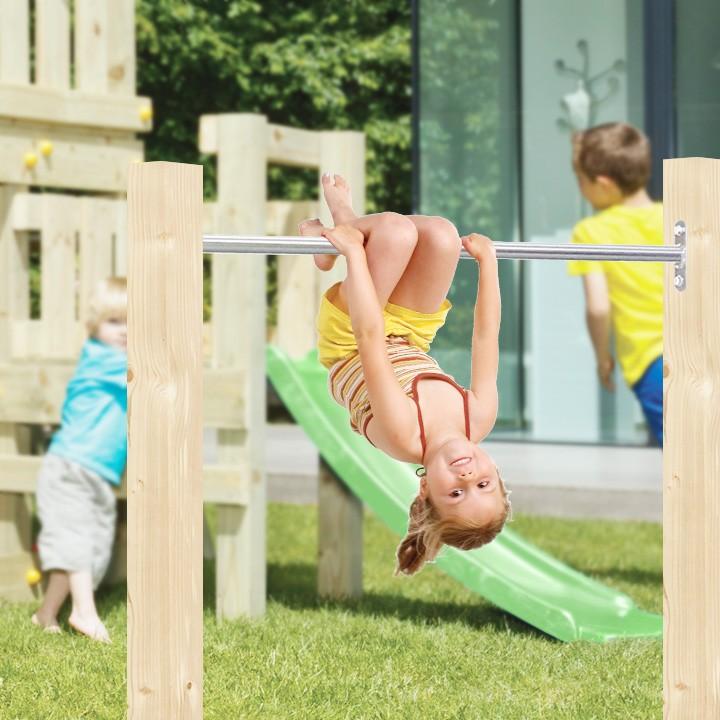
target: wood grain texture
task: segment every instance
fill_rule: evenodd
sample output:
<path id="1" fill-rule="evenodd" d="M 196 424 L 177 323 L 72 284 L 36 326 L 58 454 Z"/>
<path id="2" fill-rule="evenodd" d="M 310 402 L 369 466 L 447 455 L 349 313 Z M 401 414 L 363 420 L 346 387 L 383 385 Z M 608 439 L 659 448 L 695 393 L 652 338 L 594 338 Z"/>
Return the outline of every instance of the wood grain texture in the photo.
<path id="1" fill-rule="evenodd" d="M 264 614 L 266 605 L 266 488 L 264 464 L 266 300 L 265 295 L 266 257 L 257 255 L 227 255 L 212 257 L 212 309 L 213 367 L 241 369 L 245 378 L 241 390 L 244 401 L 246 434 L 224 428 L 218 432 L 218 461 L 226 466 L 232 464 L 245 456 L 250 466 L 251 476 L 247 506 L 243 508 L 221 505 L 217 507 L 216 568 L 217 617 L 231 619 L 242 615 L 257 616 Z M 220 231 L 235 234 L 263 234 L 265 230 L 268 125 L 265 116 L 249 114 L 216 115 L 213 132 L 218 144 L 218 193 L 214 216 Z"/>
<path id="2" fill-rule="evenodd" d="M 35 52 L 36 56 L 35 71 L 35 81 L 37 85 L 47 88 L 66 90 L 70 88 L 70 0 L 36 0 L 35 41 Z"/>
<path id="3" fill-rule="evenodd" d="M 319 473 L 318 498 L 318 592 L 320 596 L 336 598 L 359 597 L 362 593 L 362 540 L 363 504 L 335 475 L 326 463 L 321 458 Z"/>
<path id="4" fill-rule="evenodd" d="M 202 489 L 202 167 L 156 161 L 131 167 L 128 200 L 128 518 L 128 718 L 134 720 L 202 718 L 203 592 L 202 561 L 203 539 Z"/>
<path id="5" fill-rule="evenodd" d="M 15 83 L 28 83 L 30 78 L 29 63 L 30 56 L 29 47 L 29 0 L 0 0 L 0 82 Z"/>
<path id="6" fill-rule="evenodd" d="M 664 223 L 666 244 L 674 244 L 673 227 L 677 220 L 685 220 L 688 229 L 687 252 L 687 290 L 678 293 L 673 284 L 673 264 L 666 265 L 665 276 L 663 511 L 664 615 L 664 717 L 669 720 L 701 720 L 720 717 L 720 532 L 720 159 L 687 158 L 664 161 Z"/>

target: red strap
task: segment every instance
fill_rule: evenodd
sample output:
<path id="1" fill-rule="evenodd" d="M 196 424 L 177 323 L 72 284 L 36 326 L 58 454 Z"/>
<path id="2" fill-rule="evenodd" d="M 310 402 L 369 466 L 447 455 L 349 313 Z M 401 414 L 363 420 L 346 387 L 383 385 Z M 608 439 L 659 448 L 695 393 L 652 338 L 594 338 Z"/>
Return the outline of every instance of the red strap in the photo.
<path id="1" fill-rule="evenodd" d="M 417 407 L 419 425 L 423 460 L 426 452 L 426 439 L 424 425 L 419 402 L 417 385 L 419 381 L 424 378 L 431 377 L 446 381 L 457 389 L 463 397 L 464 408 L 465 430 L 467 439 L 470 440 L 470 427 L 468 398 L 467 391 L 463 388 L 450 377 L 442 373 L 430 372 L 422 372 L 413 378 L 412 385 L 412 397 Z"/>

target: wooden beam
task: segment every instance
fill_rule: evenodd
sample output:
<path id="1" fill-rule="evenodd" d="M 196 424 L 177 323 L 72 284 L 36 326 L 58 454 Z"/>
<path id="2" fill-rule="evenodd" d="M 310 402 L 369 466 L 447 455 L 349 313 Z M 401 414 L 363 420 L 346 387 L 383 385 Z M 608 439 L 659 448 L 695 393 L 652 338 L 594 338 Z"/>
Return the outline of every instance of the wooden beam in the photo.
<path id="1" fill-rule="evenodd" d="M 29 0 L 0 0 L 0 83 L 26 84 L 30 82 L 29 4 Z"/>
<path id="2" fill-rule="evenodd" d="M 337 477 L 322 458 L 320 464 L 318 492 L 318 592 L 320 596 L 336 598 L 359 597 L 362 593 L 363 505 Z"/>
<path id="3" fill-rule="evenodd" d="M 108 33 L 109 15 L 108 0 L 74 0 L 74 35 L 75 87 L 79 90 L 107 95 L 109 82 L 108 73 L 109 60 L 108 55 Z M 127 3 L 118 3 L 114 0 L 113 4 L 123 5 Z"/>
<path id="4" fill-rule="evenodd" d="M 70 4 L 69 0 L 36 0 L 35 27 L 35 81 L 38 86 L 61 90 L 69 90 L 70 86 Z"/>
<path id="5" fill-rule="evenodd" d="M 151 119 L 143 120 L 139 112 L 144 108 L 152 108 L 152 102 L 148 97 L 119 95 L 105 95 L 74 90 L 59 90 L 29 85 L 25 86 L 20 85 L 0 84 L 0 118 L 11 120 L 19 120 L 61 126 L 83 127 L 128 132 L 148 132 L 153 128 Z"/>
<path id="6" fill-rule="evenodd" d="M 242 506 L 246 506 L 251 480 L 251 475 L 246 459 L 233 466 L 209 465 L 203 467 L 203 501 L 207 503 L 218 503 Z M 38 475 L 43 460 L 42 456 L 21 455 L 7 453 L 0 455 L 0 493 L 15 493 L 30 494 L 36 492 Z M 112 487 L 117 499 L 125 499 L 127 495 L 126 482 L 119 487 Z"/>
<path id="7" fill-rule="evenodd" d="M 663 555 L 664 575 L 664 717 L 668 720 L 720 717 L 720 688 L 718 671 L 720 656 L 720 573 L 717 566 L 720 555 L 720 381 L 720 225 L 720 159 L 688 158 L 664 161 L 664 211 L 666 244 L 675 244 L 674 224 L 682 219 L 687 225 L 687 266 L 686 289 L 681 292 L 675 289 L 672 264 L 665 268 L 664 341 Z"/>
<path id="8" fill-rule="evenodd" d="M 295 128 L 287 126 L 268 124 L 265 129 L 267 146 L 267 161 L 290 166 L 309 167 L 318 167 L 321 161 L 320 144 L 320 132 Z M 200 117 L 199 136 L 199 147 L 201 152 L 209 154 L 219 154 L 221 144 L 218 139 L 218 124 L 224 115 L 205 115 Z M 248 113 L 247 117 L 260 117 Z M 244 117 L 239 114 L 232 117 Z"/>
<path id="9" fill-rule="evenodd" d="M 202 255 L 202 166 L 157 162 L 134 165 L 131 169 L 128 196 L 128 499 L 128 716 L 136 720 L 175 718 L 202 719 L 203 615 L 202 410 L 202 316 L 203 278 Z"/>
<path id="10" fill-rule="evenodd" d="M 129 166 L 143 158 L 143 144 L 128 135 L 99 134 L 94 132 L 71 131 L 63 128 L 28 124 L 15 124 L 0 120 L 0 183 L 70 188 L 103 192 L 119 192 L 126 188 Z M 52 141 L 52 154 L 47 157 L 43 156 L 40 148 L 44 140 Z M 28 152 L 35 155 L 34 167 L 25 166 L 25 157 Z"/>

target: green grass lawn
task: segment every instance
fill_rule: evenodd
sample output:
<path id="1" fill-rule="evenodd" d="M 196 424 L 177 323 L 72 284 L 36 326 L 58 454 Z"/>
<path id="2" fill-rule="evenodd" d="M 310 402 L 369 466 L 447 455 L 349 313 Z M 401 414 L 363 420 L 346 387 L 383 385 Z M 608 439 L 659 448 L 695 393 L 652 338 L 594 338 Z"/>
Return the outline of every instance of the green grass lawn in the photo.
<path id="1" fill-rule="evenodd" d="M 370 515 L 365 518 L 364 597 L 356 602 L 321 602 L 315 597 L 316 510 L 312 507 L 270 505 L 268 523 L 268 610 L 265 619 L 216 624 L 212 607 L 213 567 L 208 563 L 205 575 L 204 718 L 222 720 L 238 718 L 352 720 L 367 718 L 533 720 L 658 719 L 662 709 L 662 643 L 658 640 L 617 641 L 606 644 L 560 643 L 490 605 L 431 567 L 413 579 L 393 578 L 393 554 L 398 539 Z M 0 719 L 6 720 L 124 719 L 126 710 L 126 625 L 125 586 L 99 591 L 97 605 L 114 641 L 112 646 L 103 646 L 67 632 L 67 606 L 61 615 L 62 635 L 46 635 L 30 625 L 29 617 L 35 606 L 0 604 Z M 662 612 L 662 527 L 652 523 L 577 521 L 515 516 L 513 528 L 578 569 L 631 595 L 643 609 Z"/>

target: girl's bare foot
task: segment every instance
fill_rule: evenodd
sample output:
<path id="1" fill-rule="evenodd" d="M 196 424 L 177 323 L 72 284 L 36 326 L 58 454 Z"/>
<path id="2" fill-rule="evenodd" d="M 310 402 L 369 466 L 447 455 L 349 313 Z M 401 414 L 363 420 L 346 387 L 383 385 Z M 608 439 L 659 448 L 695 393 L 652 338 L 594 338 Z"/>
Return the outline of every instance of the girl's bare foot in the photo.
<path id="1" fill-rule="evenodd" d="M 356 220 L 357 216 L 353 210 L 350 188 L 347 182 L 341 175 L 324 173 L 321 179 L 325 199 L 332 216 L 334 225 L 349 224 Z"/>
<path id="2" fill-rule="evenodd" d="M 31 618 L 31 622 L 35 625 L 42 628 L 46 633 L 57 634 L 62 632 L 62 631 L 58 624 L 57 618 L 46 618 L 36 613 L 34 613 Z"/>
<path id="3" fill-rule="evenodd" d="M 299 226 L 299 235 L 320 237 L 324 227 L 318 219 L 311 219 L 302 222 Z M 317 267 L 323 271 L 328 271 L 333 267 L 337 259 L 337 255 L 320 254 L 318 255 L 313 255 L 314 261 Z"/>
<path id="4" fill-rule="evenodd" d="M 97 615 L 85 617 L 71 613 L 68 622 L 73 629 L 78 632 L 86 635 L 92 639 L 103 643 L 112 644 L 108 632 L 101 620 Z"/>

